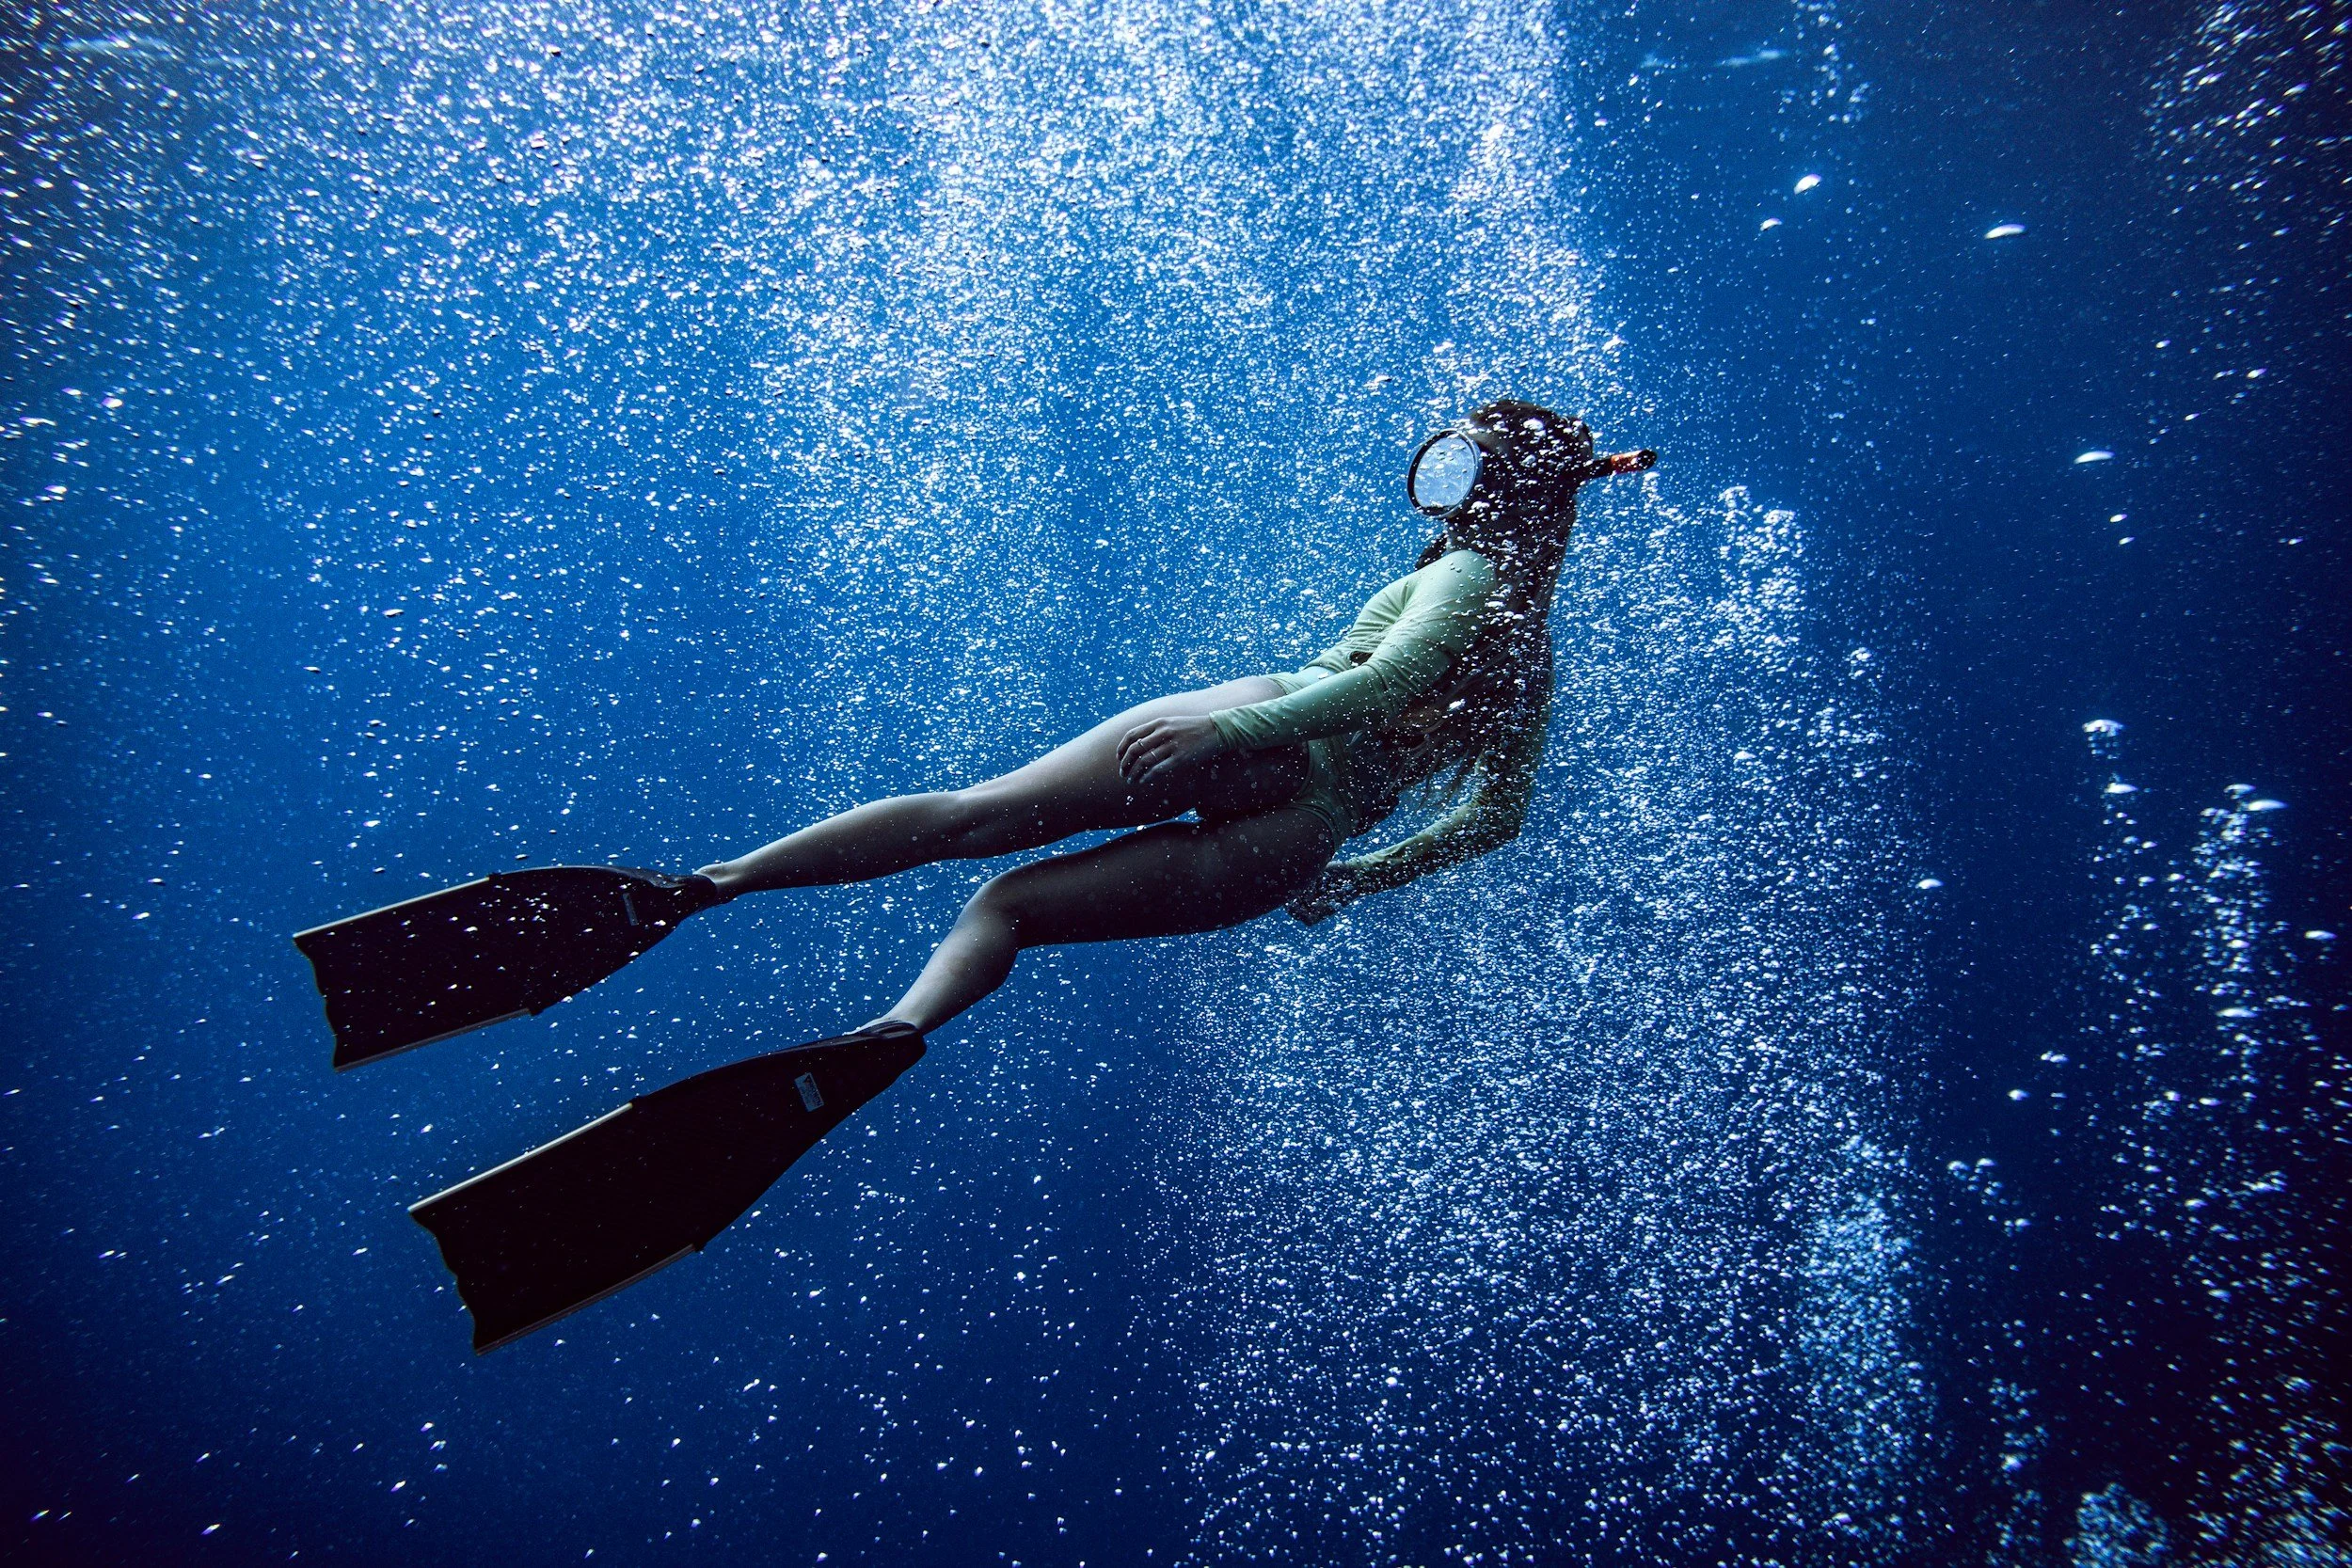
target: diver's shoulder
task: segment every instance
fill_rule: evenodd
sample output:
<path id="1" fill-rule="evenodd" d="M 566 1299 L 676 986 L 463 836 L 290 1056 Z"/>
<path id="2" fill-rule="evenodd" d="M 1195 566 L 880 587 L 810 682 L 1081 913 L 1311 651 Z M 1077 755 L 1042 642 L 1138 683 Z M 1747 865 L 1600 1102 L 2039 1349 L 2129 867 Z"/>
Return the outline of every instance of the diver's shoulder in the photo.
<path id="1" fill-rule="evenodd" d="M 1462 582 L 1482 591 L 1491 589 L 1499 579 L 1499 571 L 1487 557 L 1476 550 L 1465 547 L 1450 551 L 1414 575 L 1433 578 L 1441 578 Z"/>

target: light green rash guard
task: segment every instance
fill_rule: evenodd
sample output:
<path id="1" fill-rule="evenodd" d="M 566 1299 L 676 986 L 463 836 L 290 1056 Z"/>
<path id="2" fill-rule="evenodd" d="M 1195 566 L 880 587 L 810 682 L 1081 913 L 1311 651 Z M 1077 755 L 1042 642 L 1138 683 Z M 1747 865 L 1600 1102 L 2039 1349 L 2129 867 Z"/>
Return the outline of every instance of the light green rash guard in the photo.
<path id="1" fill-rule="evenodd" d="M 1457 550 L 1384 588 L 1369 602 L 1340 642 L 1295 673 L 1274 675 L 1284 695 L 1209 716 L 1222 740 L 1232 749 L 1255 750 L 1308 742 L 1315 778 L 1296 803 L 1324 816 L 1343 841 L 1373 826 L 1387 811 L 1367 801 L 1378 789 L 1346 790 L 1348 738 L 1392 722 L 1438 684 L 1477 636 L 1500 579 L 1491 563 L 1471 550 Z M 1549 710 L 1548 693 L 1524 731 L 1499 752 L 1476 759 L 1464 797 L 1445 816 L 1411 838 L 1361 859 L 1341 863 L 1359 895 L 1402 885 L 1424 874 L 1470 860 L 1515 837 L 1525 815 L 1544 744 Z"/>
<path id="2" fill-rule="evenodd" d="M 1283 683 L 1292 689 L 1279 697 L 1209 716 L 1228 749 L 1253 751 L 1352 734 L 1393 722 L 1414 700 L 1428 691 L 1475 639 L 1498 579 L 1492 564 L 1471 550 L 1456 550 L 1385 587 L 1367 604 L 1341 641 Z"/>

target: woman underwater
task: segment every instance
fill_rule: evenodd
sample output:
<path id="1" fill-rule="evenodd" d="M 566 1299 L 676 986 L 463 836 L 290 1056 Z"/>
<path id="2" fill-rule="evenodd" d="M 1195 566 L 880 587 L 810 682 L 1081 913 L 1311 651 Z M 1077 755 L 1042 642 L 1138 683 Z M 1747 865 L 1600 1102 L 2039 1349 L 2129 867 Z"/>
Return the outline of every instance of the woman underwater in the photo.
<path id="1" fill-rule="evenodd" d="M 985 883 L 900 1000 L 858 1031 L 696 1073 L 414 1206 L 457 1279 L 480 1351 L 511 1341 L 702 1247 L 755 1203 L 787 1166 L 924 1054 L 923 1036 L 1001 986 L 1024 947 L 1191 933 L 1244 923 L 1284 904 L 1311 925 L 1359 898 L 1486 852 L 1518 833 L 1543 746 L 1553 677 L 1548 616 L 1583 481 L 1649 467 L 1649 451 L 1597 458 L 1583 422 L 1505 400 L 1423 442 L 1407 472 L 1410 499 L 1445 526 L 1413 571 L 1375 594 L 1340 642 L 1296 673 L 1251 676 L 1135 706 L 1009 774 L 966 788 L 864 804 L 685 879 L 605 867 L 550 867 L 497 876 L 301 934 L 336 1030 L 339 1068 L 548 1006 L 619 968 L 694 912 L 755 891 L 871 879 L 935 862 L 1011 854 L 1092 829 L 1139 829 L 1093 847 L 1021 865 Z M 1408 787 L 1450 782 L 1456 802 L 1438 823 L 1390 849 L 1334 863 L 1341 845 L 1384 819 Z"/>
<path id="2" fill-rule="evenodd" d="M 1094 847 L 1022 865 L 984 884 L 904 996 L 868 1027 L 898 1022 L 926 1034 L 997 989 L 1025 947 L 1187 934 L 1238 925 L 1284 905 L 1311 925 L 1361 897 L 1479 856 L 1517 836 L 1544 746 L 1552 679 L 1549 612 L 1583 481 L 1650 467 L 1651 451 L 1597 457 L 1585 423 L 1524 402 L 1502 400 L 1423 442 L 1407 472 L 1411 501 L 1445 527 L 1411 572 L 1375 594 L 1340 642 L 1295 673 L 1253 675 L 1135 705 L 1014 771 L 964 789 L 902 796 L 859 806 L 698 873 L 713 891 L 687 890 L 695 906 L 764 890 L 867 880 L 943 860 L 985 858 L 1035 848 L 1089 830 L 1141 829 Z M 1360 859 L 1333 861 L 1342 844 L 1384 820 L 1406 789 L 1448 775 L 1457 800 L 1442 818 L 1407 840 Z"/>

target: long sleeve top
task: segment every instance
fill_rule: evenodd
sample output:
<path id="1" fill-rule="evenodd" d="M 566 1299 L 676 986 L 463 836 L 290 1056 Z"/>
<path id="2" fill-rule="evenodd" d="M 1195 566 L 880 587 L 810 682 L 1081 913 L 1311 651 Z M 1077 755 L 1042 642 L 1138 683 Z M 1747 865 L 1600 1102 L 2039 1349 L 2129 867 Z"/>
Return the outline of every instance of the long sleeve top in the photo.
<path id="1" fill-rule="evenodd" d="M 1386 586 L 1367 604 L 1342 640 L 1286 682 L 1309 678 L 1281 696 L 1209 716 L 1228 748 L 1254 751 L 1364 731 L 1389 723 L 1433 687 L 1477 636 L 1499 580 L 1493 564 L 1473 551 L 1457 550 Z"/>

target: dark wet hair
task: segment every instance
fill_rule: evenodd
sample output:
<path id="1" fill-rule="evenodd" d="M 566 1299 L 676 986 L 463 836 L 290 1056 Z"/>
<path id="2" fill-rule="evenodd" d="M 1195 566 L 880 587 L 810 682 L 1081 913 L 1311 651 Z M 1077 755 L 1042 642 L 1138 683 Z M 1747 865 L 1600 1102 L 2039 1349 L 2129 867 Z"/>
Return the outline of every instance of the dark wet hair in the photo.
<path id="1" fill-rule="evenodd" d="M 1502 579 L 1488 610 L 1487 624 L 1432 695 L 1443 711 L 1412 747 L 1420 755 L 1412 769 L 1424 782 L 1453 769 L 1445 793 L 1457 792 L 1479 759 L 1501 750 L 1541 715 L 1552 686 L 1552 664 L 1548 615 L 1574 519 L 1576 489 L 1599 472 L 1593 434 L 1584 420 L 1519 400 L 1502 399 L 1480 406 L 1471 422 L 1502 437 L 1503 451 L 1493 495 L 1499 505 L 1481 526 L 1510 536 L 1517 546 L 1494 563 Z M 1448 534 L 1443 531 L 1422 551 L 1415 569 L 1430 565 L 1451 551 Z"/>

